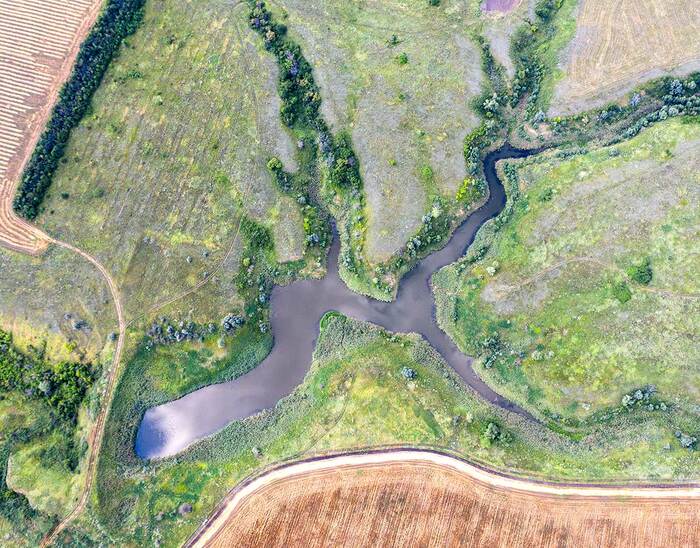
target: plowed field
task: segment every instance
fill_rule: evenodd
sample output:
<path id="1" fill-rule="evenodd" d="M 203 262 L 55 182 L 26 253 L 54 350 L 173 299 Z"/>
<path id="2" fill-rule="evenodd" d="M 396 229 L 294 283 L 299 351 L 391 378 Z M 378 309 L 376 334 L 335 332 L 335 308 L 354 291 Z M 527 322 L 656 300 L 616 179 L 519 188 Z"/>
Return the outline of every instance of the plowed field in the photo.
<path id="1" fill-rule="evenodd" d="M 405 453 L 407 460 L 377 453 L 337 458 L 289 466 L 290 471 L 300 467 L 300 473 L 286 473 L 281 469 L 261 477 L 242 489 L 196 538 L 196 545 L 212 547 L 237 546 L 305 546 L 536 546 L 545 547 L 653 546 L 665 543 L 671 546 L 691 545 L 699 532 L 700 505 L 692 489 L 630 488 L 558 486 L 533 483 L 496 475 L 442 455 Z M 329 461 L 338 461 L 335 467 Z"/>
<path id="2" fill-rule="evenodd" d="M 12 209 L 12 199 L 22 170 L 34 147 L 58 94 L 60 87 L 68 76 L 80 45 L 95 19 L 101 4 L 101 0 L 0 0 L 0 245 L 31 254 L 40 253 L 46 247 L 47 239 L 43 233 L 15 215 Z"/>

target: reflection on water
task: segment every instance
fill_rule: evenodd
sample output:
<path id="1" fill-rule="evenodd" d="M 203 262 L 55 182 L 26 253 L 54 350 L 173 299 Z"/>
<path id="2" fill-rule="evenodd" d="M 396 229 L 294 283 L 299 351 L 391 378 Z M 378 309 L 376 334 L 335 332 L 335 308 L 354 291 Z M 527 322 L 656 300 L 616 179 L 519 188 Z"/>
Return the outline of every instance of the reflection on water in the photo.
<path id="1" fill-rule="evenodd" d="M 464 355 L 437 325 L 434 318 L 434 303 L 429 281 L 434 272 L 460 258 L 471 243 L 479 227 L 500 212 L 505 204 L 505 193 L 494 166 L 499 159 L 523 157 L 532 153 L 505 146 L 485 157 L 484 166 L 490 192 L 488 201 L 457 228 L 447 245 L 424 259 L 402 279 L 396 300 L 388 304 L 351 292 L 339 277 L 338 270 L 339 238 L 335 237 L 329 253 L 329 272 L 322 280 L 302 280 L 283 287 L 274 287 L 271 298 L 271 325 L 275 344 L 269 355 L 252 371 L 232 381 L 202 388 L 179 399 L 150 409 L 146 412 L 138 430 L 135 449 L 138 456 L 147 459 L 171 456 L 181 451 L 195 441 L 220 430 L 233 420 L 241 419 L 273 406 L 302 382 L 310 366 L 321 318 L 326 312 L 334 310 L 353 318 L 374 323 L 394 332 L 416 332 L 421 334 L 459 374 L 465 381 L 485 399 L 501 407 L 530 418 L 528 413 L 492 390 L 472 371 L 470 358 Z"/>

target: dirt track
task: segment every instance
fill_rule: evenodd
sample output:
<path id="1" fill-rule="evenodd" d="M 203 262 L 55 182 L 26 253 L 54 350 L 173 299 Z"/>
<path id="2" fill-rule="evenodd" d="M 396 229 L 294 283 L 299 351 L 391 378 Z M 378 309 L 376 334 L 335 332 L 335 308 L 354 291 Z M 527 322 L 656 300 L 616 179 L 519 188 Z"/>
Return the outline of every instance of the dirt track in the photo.
<path id="1" fill-rule="evenodd" d="M 111 366 L 107 374 L 107 383 L 101 404 L 100 411 L 88 437 L 89 452 L 86 467 L 86 478 L 80 498 L 77 504 L 42 541 L 41 546 L 47 546 L 53 543 L 57 537 L 84 509 L 89 497 L 94 479 L 104 433 L 106 419 L 110 408 L 118 375 L 126 332 L 126 323 L 124 319 L 123 308 L 118 288 L 111 276 L 104 266 L 93 257 L 73 245 L 50 238 L 50 243 L 66 248 L 81 256 L 96 267 L 102 275 L 107 283 L 115 305 L 118 319 L 118 337 Z"/>
<path id="2" fill-rule="evenodd" d="M 0 246 L 32 255 L 43 253 L 50 240 L 42 231 L 17 216 L 12 209 L 12 202 L 21 173 L 33 151 L 58 96 L 59 90 L 70 74 L 81 43 L 92 26 L 102 4 L 102 0 L 73 0 L 67 3 L 62 0 L 0 0 Z"/>
<path id="3" fill-rule="evenodd" d="M 514 546 L 577 546 L 684 545 L 692 545 L 700 532 L 700 488 L 691 486 L 667 487 L 561 485 L 523 480 L 491 472 L 461 460 L 439 453 L 411 449 L 352 454 L 300 462 L 281 467 L 242 484 L 230 493 L 212 516 L 188 542 L 188 546 L 313 546 L 336 545 L 409 546 L 415 545 Z"/>

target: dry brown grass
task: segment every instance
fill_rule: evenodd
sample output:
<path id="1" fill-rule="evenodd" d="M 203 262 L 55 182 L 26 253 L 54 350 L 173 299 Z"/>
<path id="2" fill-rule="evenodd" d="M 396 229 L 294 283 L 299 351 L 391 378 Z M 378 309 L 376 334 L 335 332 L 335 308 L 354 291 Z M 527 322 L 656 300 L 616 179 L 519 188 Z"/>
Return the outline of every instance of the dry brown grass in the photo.
<path id="1" fill-rule="evenodd" d="M 552 104 L 553 113 L 571 113 L 603 104 L 620 96 L 641 81 L 667 73 L 682 74 L 700 67 L 700 11 L 696 0 L 582 0 L 577 17 L 575 36 L 566 53 L 562 68 L 565 74 L 557 86 Z"/>
<path id="2" fill-rule="evenodd" d="M 81 42 L 94 21 L 102 2 L 97 0 L 0 0 L 0 245 L 25 253 L 37 254 L 45 250 L 48 240 L 42 232 L 15 215 L 12 209 L 12 200 L 20 174 L 34 147 L 57 96 L 58 90 L 68 76 Z"/>
<path id="3" fill-rule="evenodd" d="M 244 500 L 239 508 L 207 546 L 286 546 L 557 546 L 595 547 L 604 546 L 691 546 L 699 535 L 700 502 L 680 499 L 635 499 L 583 497 L 561 497 L 520 492 L 491 486 L 451 469 L 427 462 L 412 462 L 352 466 L 320 471 L 279 480 L 266 485 Z"/>

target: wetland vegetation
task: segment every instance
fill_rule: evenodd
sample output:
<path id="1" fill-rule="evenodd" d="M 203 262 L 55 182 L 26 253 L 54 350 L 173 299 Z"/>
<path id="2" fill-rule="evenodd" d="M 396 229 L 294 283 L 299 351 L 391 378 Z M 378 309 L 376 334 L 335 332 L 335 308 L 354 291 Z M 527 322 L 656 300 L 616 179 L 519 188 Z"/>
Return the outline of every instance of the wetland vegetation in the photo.
<path id="1" fill-rule="evenodd" d="M 101 402 L 104 364 L 110 363 L 116 322 L 108 290 L 90 266 L 53 247 L 40 259 L 0 250 L 0 326 L 13 333 L 12 343 L 0 347 L 3 383 L 0 404 L 0 534 L 12 542 L 34 544 L 75 502 L 84 481 L 85 443 L 99 404 L 112 405 L 89 506 L 59 538 L 59 544 L 140 543 L 174 546 L 186 539 L 230 487 L 268 464 L 330 451 L 401 444 L 440 448 L 497 469 L 531 477 L 581 481 L 697 481 L 700 462 L 697 451 L 698 271 L 699 74 L 635 80 L 621 100 L 567 116 L 564 62 L 580 15 L 573 0 L 522 1 L 512 14 L 482 13 L 478 2 L 249 2 L 232 5 L 214 1 L 146 0 L 139 28 L 124 40 L 72 131 L 36 219 L 46 232 L 96 255 L 118 283 L 128 324 L 123 373 L 112 402 Z M 323 318 L 311 368 L 303 383 L 274 408 L 237 422 L 170 459 L 145 463 L 133 452 L 136 432 L 144 411 L 208 385 L 240 377 L 261 362 L 271 349 L 269 298 L 274 285 L 323 276 L 334 221 L 341 238 L 340 274 L 351 289 L 384 301 L 395 298 L 401 276 L 444 243 L 457 225 L 487 199 L 482 158 L 506 139 L 519 146 L 551 149 L 525 160 L 509 160 L 499 167 L 509 199 L 502 214 L 484 225 L 465 256 L 433 277 L 437 320 L 462 351 L 477 358 L 477 371 L 491 387 L 542 420 L 540 424 L 503 411 L 476 396 L 424 341 L 414 334 L 395 334 L 332 312 Z M 20 354 L 36 365 L 28 378 L 4 366 Z M 157 324 L 179 335 L 147 335 Z"/>

